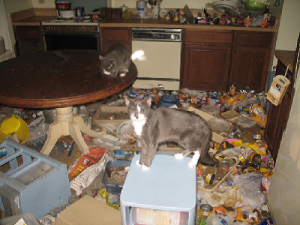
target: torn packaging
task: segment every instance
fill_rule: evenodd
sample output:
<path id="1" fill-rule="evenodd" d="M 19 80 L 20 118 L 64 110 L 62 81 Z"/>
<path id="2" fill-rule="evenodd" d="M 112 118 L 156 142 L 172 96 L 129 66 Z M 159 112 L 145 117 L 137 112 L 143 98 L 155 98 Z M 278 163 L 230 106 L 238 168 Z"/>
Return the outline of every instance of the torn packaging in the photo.
<path id="1" fill-rule="evenodd" d="M 201 117 L 193 113 L 178 109 L 164 108 L 151 109 L 152 97 L 147 97 L 143 100 L 139 100 L 133 101 L 128 98 L 125 99 L 125 103 L 128 108 L 129 115 L 142 148 L 141 155 L 140 164 L 150 167 L 152 161 L 156 152 L 159 143 L 166 141 L 172 141 L 184 148 L 195 153 L 193 159 L 189 162 L 189 166 L 196 166 L 199 158 L 202 164 L 214 165 L 215 163 L 213 159 L 209 157 L 208 153 L 210 141 L 212 133 L 211 129 L 207 122 Z M 175 158 L 182 158 L 186 156 L 182 154 L 178 154 Z"/>

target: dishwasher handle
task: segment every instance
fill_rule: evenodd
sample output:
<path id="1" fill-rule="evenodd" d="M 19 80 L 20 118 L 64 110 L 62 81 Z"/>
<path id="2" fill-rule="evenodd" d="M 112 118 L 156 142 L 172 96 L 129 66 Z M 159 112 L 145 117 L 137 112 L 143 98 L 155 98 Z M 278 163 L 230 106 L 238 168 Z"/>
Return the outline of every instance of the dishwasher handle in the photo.
<path id="1" fill-rule="evenodd" d="M 181 39 L 182 33 L 182 29 L 159 29 L 137 28 L 133 28 L 132 31 L 132 40 L 147 41 L 157 41 L 176 42 L 181 42 L 182 38 Z"/>

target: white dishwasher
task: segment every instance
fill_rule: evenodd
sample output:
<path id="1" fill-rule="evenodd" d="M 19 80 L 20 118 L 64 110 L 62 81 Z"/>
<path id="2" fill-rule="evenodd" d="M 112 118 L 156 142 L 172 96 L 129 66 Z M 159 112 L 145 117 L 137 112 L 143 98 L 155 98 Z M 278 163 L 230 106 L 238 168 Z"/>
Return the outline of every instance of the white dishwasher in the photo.
<path id="1" fill-rule="evenodd" d="M 179 90 L 180 84 L 181 46 L 182 29 L 148 28 L 132 28 L 132 52 L 139 50 L 143 50 L 146 57 L 146 61 L 141 61 L 137 60 L 134 62 L 137 67 L 138 72 L 138 76 L 136 80 L 133 84 L 133 88 L 148 89 L 155 88 L 162 85 L 165 90 Z"/>

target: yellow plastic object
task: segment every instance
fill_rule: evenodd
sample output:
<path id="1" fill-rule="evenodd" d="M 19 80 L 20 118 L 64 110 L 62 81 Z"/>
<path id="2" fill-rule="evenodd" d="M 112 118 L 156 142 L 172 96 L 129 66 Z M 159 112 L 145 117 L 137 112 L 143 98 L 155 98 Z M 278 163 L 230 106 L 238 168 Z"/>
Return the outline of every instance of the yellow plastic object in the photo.
<path id="1" fill-rule="evenodd" d="M 30 136 L 30 134 L 27 123 L 16 115 L 14 115 L 2 122 L 0 126 L 0 142 L 3 142 L 9 134 L 17 133 L 21 144 L 23 144 L 27 142 Z"/>

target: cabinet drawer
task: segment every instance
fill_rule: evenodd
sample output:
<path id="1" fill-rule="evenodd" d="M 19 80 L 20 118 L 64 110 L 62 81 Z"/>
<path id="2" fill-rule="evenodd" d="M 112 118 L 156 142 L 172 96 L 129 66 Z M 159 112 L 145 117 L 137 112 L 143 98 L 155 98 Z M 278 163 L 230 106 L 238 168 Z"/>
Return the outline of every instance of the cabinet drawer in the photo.
<path id="1" fill-rule="evenodd" d="M 23 27 L 18 26 L 17 28 L 16 26 L 16 35 L 19 40 L 37 39 L 40 39 L 41 37 L 41 32 L 40 27 L 22 26 Z"/>
<path id="2" fill-rule="evenodd" d="M 214 43 L 227 44 L 231 44 L 232 42 L 232 31 L 210 31 L 200 30 L 202 31 L 196 30 L 186 30 L 185 41 L 187 43 Z"/>
<path id="3" fill-rule="evenodd" d="M 126 29 L 118 28 L 103 28 L 101 29 L 102 35 L 102 40 L 105 41 L 130 41 L 131 39 L 131 34 L 130 29 L 124 28 Z"/>
<path id="4" fill-rule="evenodd" d="M 249 47 L 250 46 L 268 47 L 272 47 L 273 41 L 273 36 L 274 36 L 273 32 L 237 32 L 236 35 L 236 42 L 237 46 Z"/>

